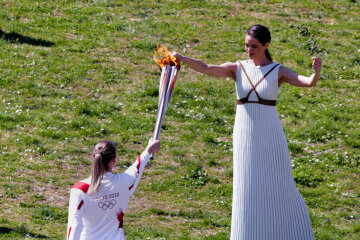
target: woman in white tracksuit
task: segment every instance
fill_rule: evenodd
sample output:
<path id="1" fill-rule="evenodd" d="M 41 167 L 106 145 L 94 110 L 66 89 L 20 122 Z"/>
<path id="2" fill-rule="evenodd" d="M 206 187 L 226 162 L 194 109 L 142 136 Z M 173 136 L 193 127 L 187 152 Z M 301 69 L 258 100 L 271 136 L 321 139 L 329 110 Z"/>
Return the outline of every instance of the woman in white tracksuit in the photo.
<path id="1" fill-rule="evenodd" d="M 115 144 L 109 141 L 104 140 L 96 144 L 93 150 L 92 157 L 92 173 L 90 177 L 74 184 L 70 193 L 69 211 L 67 233 L 67 239 L 72 240 L 86 239 L 87 240 L 100 240 L 125 239 L 123 228 L 123 219 L 127 208 L 128 200 L 136 188 L 140 180 L 145 167 L 150 158 L 150 154 L 160 150 L 160 141 L 151 140 L 146 149 L 130 167 L 122 174 L 113 174 L 112 171 L 117 162 L 117 152 Z"/>

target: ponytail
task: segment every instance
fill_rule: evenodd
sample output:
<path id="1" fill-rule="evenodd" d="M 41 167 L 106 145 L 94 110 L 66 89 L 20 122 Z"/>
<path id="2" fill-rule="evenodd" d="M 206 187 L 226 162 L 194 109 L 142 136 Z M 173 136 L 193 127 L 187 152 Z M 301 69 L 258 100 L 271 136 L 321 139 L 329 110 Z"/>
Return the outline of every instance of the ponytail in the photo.
<path id="1" fill-rule="evenodd" d="M 265 51 L 265 54 L 268 60 L 272 61 L 272 58 L 267 48 Z"/>
<path id="2" fill-rule="evenodd" d="M 101 153 L 97 153 L 94 157 L 92 164 L 92 165 L 91 183 L 88 191 L 89 193 L 89 195 L 94 194 L 97 190 L 103 177 L 104 171 L 105 171 L 102 160 Z"/>
<path id="3" fill-rule="evenodd" d="M 97 191 L 100 185 L 102 179 L 105 172 L 108 171 L 108 165 L 113 158 L 116 157 L 116 152 L 117 152 L 115 144 L 109 141 L 105 140 L 96 144 L 93 151 L 92 158 L 92 166 L 91 183 L 88 192 L 89 195 L 95 194 Z"/>

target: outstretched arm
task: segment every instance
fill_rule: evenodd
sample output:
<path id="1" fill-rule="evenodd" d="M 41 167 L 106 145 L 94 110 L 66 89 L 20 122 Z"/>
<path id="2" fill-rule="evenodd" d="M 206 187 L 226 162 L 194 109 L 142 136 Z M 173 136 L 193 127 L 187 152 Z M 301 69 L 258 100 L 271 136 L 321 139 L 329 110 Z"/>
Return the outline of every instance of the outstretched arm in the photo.
<path id="1" fill-rule="evenodd" d="M 173 51 L 172 55 L 177 58 L 180 62 L 182 61 L 196 71 L 207 74 L 212 76 L 221 77 L 230 77 L 236 80 L 236 75 L 237 67 L 236 63 L 232 63 L 230 62 L 219 65 L 209 65 L 205 63 L 200 60 L 187 57 L 179 54 Z"/>
<path id="2" fill-rule="evenodd" d="M 316 85 L 320 75 L 321 68 L 322 62 L 319 58 L 315 57 L 312 57 L 313 61 L 312 66 L 313 71 L 314 69 L 314 73 L 308 77 L 301 75 L 299 75 L 295 72 L 289 68 L 281 66 L 279 70 L 279 86 L 283 83 L 285 82 L 295 86 L 304 87 L 312 87 Z"/>
<path id="3" fill-rule="evenodd" d="M 150 158 L 150 154 L 153 153 L 158 152 L 160 149 L 160 141 L 158 140 L 150 140 L 148 145 L 146 149 L 130 167 L 126 170 L 124 174 L 126 175 L 129 181 L 129 187 L 128 185 L 129 192 L 129 196 L 131 196 L 134 192 L 141 178 L 146 165 Z"/>

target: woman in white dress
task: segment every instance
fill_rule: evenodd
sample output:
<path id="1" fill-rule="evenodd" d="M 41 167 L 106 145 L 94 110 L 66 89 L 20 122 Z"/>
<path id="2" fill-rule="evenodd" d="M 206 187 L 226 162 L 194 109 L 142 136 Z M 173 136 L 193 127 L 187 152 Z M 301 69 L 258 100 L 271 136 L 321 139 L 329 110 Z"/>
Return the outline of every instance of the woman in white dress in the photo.
<path id="1" fill-rule="evenodd" d="M 305 203 L 294 182 L 287 142 L 276 108 L 276 99 L 282 84 L 286 83 L 300 87 L 310 87 L 315 86 L 319 78 L 322 63 L 319 58 L 313 57 L 312 68 L 315 72 L 309 76 L 299 75 L 292 70 L 277 63 L 273 62 L 268 50 L 271 38 L 269 30 L 261 25 L 254 25 L 247 30 L 245 37 L 245 48 L 249 59 L 232 63 L 228 62 L 220 65 L 209 65 L 199 60 L 183 56 L 175 52 L 173 54 L 178 60 L 183 62 L 195 70 L 213 76 L 234 78 L 237 96 L 237 108 L 233 136 L 233 193 L 231 235 L 231 240 L 309 240 L 314 239 L 309 214 Z"/>

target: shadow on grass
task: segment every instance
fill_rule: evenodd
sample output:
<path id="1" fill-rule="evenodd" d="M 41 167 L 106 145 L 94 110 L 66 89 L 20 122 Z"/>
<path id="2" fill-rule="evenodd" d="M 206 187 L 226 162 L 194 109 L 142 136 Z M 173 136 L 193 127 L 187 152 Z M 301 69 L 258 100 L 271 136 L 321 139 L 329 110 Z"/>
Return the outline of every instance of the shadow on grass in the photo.
<path id="1" fill-rule="evenodd" d="M 5 234 L 9 234 L 14 235 L 12 234 L 16 235 L 16 237 L 20 236 L 24 236 L 29 237 L 41 239 L 48 239 L 49 237 L 42 235 L 32 233 L 21 227 L 18 229 L 14 229 L 6 227 L 0 227 L 0 235 Z"/>
<path id="2" fill-rule="evenodd" d="M 30 44 L 30 45 L 39 46 L 49 47 L 53 45 L 54 45 L 54 43 L 50 41 L 39 39 L 37 39 L 19 34 L 14 32 L 7 33 L 0 29 L 0 39 L 3 39 L 11 43 Z"/>

